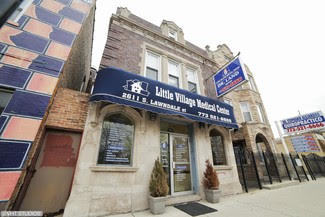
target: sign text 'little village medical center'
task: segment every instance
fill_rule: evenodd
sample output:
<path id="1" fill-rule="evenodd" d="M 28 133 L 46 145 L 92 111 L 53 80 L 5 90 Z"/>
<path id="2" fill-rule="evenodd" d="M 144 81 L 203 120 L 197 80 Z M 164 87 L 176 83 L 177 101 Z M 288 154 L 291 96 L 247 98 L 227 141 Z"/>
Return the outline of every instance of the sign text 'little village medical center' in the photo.
<path id="1" fill-rule="evenodd" d="M 147 110 L 153 112 L 166 114 L 181 115 L 194 120 L 220 125 L 231 128 L 237 128 L 232 106 L 214 99 L 213 99 L 196 94 L 156 81 L 140 76 L 136 74 L 113 68 L 107 68 L 98 73 L 91 101 L 101 101 L 106 100 L 112 102 L 131 106 Z"/>
<path id="2" fill-rule="evenodd" d="M 220 106 L 215 104 L 211 104 L 207 101 L 203 101 L 200 99 L 196 99 L 190 98 L 183 94 L 176 92 L 171 92 L 168 90 L 156 86 L 155 90 L 155 96 L 177 102 L 185 105 L 191 108 L 196 107 L 202 109 L 202 111 L 198 111 L 198 115 L 203 117 L 212 119 L 217 120 L 221 120 L 230 123 L 233 121 L 229 118 L 219 117 L 216 115 L 205 113 L 204 110 L 208 111 L 217 112 L 221 114 L 230 115 L 229 109 Z M 145 103 L 148 103 L 151 105 L 159 107 L 173 110 L 186 113 L 188 108 L 170 103 L 165 103 L 159 100 L 150 99 L 149 103 L 148 101 L 147 98 L 142 96 L 138 96 L 134 94 L 124 92 L 122 96 L 124 98 L 133 100 Z"/>

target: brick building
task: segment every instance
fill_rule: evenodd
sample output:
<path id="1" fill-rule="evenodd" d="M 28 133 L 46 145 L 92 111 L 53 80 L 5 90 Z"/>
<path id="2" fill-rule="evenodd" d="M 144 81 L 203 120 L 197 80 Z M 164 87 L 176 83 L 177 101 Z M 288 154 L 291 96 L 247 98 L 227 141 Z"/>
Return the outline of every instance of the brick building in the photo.
<path id="1" fill-rule="evenodd" d="M 206 81 L 221 65 L 207 51 L 196 46 L 185 39 L 186 34 L 176 23 L 164 20 L 159 27 L 133 14 L 127 8 L 118 8 L 116 13 L 111 17 L 107 40 L 91 98 L 74 179 L 72 190 L 64 213 L 65 217 L 84 216 L 95 216 L 146 209 L 148 209 L 149 182 L 154 160 L 159 157 L 168 176 L 170 190 L 167 205 L 200 199 L 205 197 L 201 181 L 205 167 L 205 160 L 209 159 L 218 172 L 223 196 L 242 192 L 238 177 L 231 135 L 232 128 L 237 128 L 236 124 L 228 117 L 233 116 L 233 108 L 228 104 L 220 101 L 209 87 L 213 84 L 211 79 Z M 182 103 L 177 103 L 180 95 L 184 96 Z"/>
<path id="2" fill-rule="evenodd" d="M 84 93 L 90 76 L 90 63 L 95 5 L 95 0 L 2 0 L 0 6 L 0 96 L 1 106 L 0 127 L 0 210 L 42 210 L 46 212 L 55 212 L 64 208 L 69 192 L 87 112 L 88 106 L 88 94 Z"/>

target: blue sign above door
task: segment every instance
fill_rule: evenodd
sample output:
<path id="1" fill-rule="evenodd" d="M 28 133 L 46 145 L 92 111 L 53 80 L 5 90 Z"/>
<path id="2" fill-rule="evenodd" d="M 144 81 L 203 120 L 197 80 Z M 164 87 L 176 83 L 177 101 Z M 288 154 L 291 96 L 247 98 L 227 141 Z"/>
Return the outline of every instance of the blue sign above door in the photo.
<path id="1" fill-rule="evenodd" d="M 213 76 L 216 89 L 216 93 L 218 97 L 222 96 L 230 91 L 246 82 L 248 80 L 246 72 L 244 67 L 241 63 L 241 62 L 238 56 L 235 59 L 230 62 L 227 66 L 221 69 Z"/>
<path id="2" fill-rule="evenodd" d="M 234 115 L 233 107 L 220 101 L 196 94 L 190 92 L 182 89 L 176 88 L 170 85 L 146 78 L 134 73 L 127 72 L 123 70 L 111 67 L 109 67 L 98 71 L 92 95 L 89 101 L 108 101 L 114 103 L 125 105 L 147 110 L 156 113 L 175 115 L 180 115 L 189 119 L 201 122 L 218 125 L 229 128 L 238 128 Z"/>

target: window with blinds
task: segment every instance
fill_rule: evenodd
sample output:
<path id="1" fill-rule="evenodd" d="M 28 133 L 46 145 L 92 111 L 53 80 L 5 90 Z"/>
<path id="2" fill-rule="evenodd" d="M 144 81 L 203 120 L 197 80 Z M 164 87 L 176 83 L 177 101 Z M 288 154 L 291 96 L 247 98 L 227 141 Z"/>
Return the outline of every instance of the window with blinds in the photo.
<path id="1" fill-rule="evenodd" d="M 249 106 L 249 103 L 247 102 L 240 102 L 240 106 L 243 116 L 245 122 L 253 121 L 252 120 L 252 118 Z"/>

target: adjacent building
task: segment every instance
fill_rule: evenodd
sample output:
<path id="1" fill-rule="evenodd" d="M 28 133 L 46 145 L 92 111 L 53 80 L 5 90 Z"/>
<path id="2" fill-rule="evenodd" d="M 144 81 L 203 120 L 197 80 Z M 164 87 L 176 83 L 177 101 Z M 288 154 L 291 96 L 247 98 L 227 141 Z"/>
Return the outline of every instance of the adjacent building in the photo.
<path id="1" fill-rule="evenodd" d="M 1 104 L 0 133 L 0 210 L 41 210 L 45 212 L 57 212 L 64 207 L 69 194 L 75 166 L 78 155 L 80 141 L 84 126 L 88 105 L 88 94 L 84 93 L 90 76 L 90 66 L 95 5 L 95 1 L 89 0 L 2 0 L 0 6 L 0 100 Z"/>
<path id="2" fill-rule="evenodd" d="M 248 77 L 248 82 L 240 86 L 239 87 L 223 96 L 223 101 L 233 106 L 236 119 L 239 125 L 239 129 L 231 132 L 233 146 L 235 150 L 247 150 L 256 152 L 267 151 L 276 152 L 275 147 L 275 142 L 274 137 L 261 96 L 254 78 L 253 74 L 246 64 L 245 66 Z M 221 65 L 225 64 L 235 57 L 227 45 L 219 45 L 216 51 L 207 50 L 210 56 L 214 58 L 217 63 Z M 212 95 L 214 91 L 214 88 L 212 84 L 208 87 Z"/>

